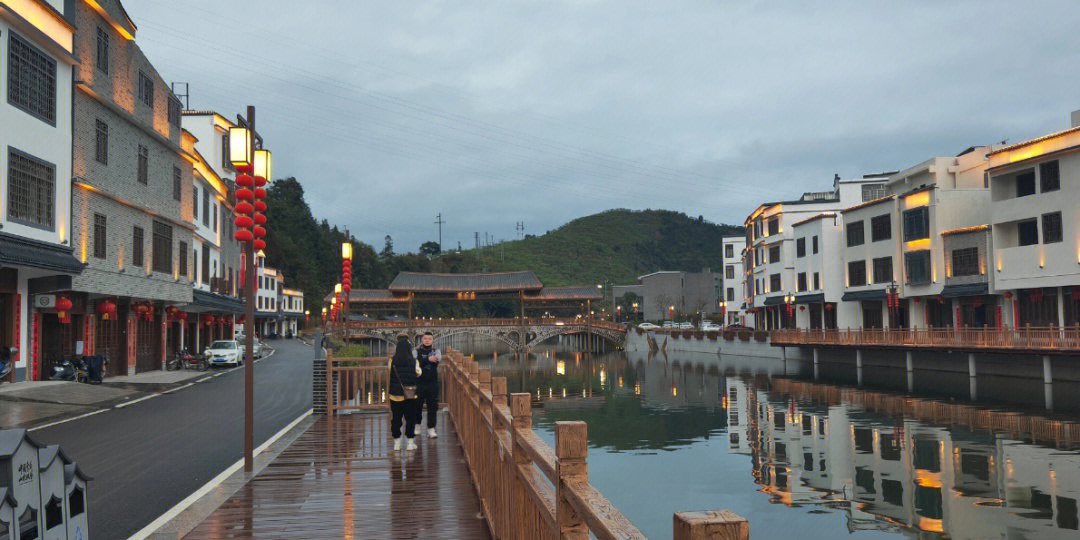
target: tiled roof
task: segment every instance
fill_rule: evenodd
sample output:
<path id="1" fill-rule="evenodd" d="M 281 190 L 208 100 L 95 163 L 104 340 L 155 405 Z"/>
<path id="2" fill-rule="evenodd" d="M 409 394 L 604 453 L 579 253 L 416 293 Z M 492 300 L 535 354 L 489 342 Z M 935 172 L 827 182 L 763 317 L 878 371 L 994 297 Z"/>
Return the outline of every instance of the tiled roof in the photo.
<path id="1" fill-rule="evenodd" d="M 353 289 L 349 294 L 350 303 L 357 302 L 408 302 L 408 295 L 403 295 L 395 296 L 390 290 L 384 289 Z"/>
<path id="2" fill-rule="evenodd" d="M 525 299 L 550 300 L 600 300 L 604 298 L 602 290 L 594 286 L 569 286 L 567 287 L 545 287 L 539 291 L 536 295 L 526 295 Z"/>
<path id="3" fill-rule="evenodd" d="M 1033 144 L 1065 135 L 1080 131 L 1080 126 L 1078 126 L 1061 131 L 1011 145 L 995 150 L 989 153 L 988 156 L 991 156 L 1002 153 L 1007 152 Z"/>
<path id="4" fill-rule="evenodd" d="M 862 208 L 867 207 L 881 203 L 892 199 L 896 196 L 892 194 L 858 204 L 841 210 L 841 213 L 844 213 Z"/>
<path id="5" fill-rule="evenodd" d="M 400 272 L 390 285 L 389 290 L 393 292 L 509 292 L 539 290 L 544 286 L 531 271 L 492 273 L 484 274 L 448 274 Z"/>
<path id="6" fill-rule="evenodd" d="M 25 266 L 76 274 L 81 272 L 85 265 L 74 257 L 72 249 L 62 246 L 37 241 L 6 233 L 0 233 L 0 265 Z"/>
<path id="7" fill-rule="evenodd" d="M 946 236 L 966 233 L 986 231 L 990 229 L 990 225 L 986 224 L 981 225 L 959 228 L 943 231 L 941 233 L 942 236 Z"/>
<path id="8" fill-rule="evenodd" d="M 832 212 L 826 212 L 824 213 L 820 213 L 792 224 L 792 227 L 794 227 L 807 223 L 820 219 L 828 217 L 834 217 L 836 214 Z"/>

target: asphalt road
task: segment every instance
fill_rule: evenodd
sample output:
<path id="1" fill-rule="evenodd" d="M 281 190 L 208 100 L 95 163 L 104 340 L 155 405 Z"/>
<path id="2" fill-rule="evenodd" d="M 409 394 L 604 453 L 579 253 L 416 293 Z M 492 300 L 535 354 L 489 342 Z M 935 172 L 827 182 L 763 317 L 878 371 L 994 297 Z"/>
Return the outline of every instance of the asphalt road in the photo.
<path id="1" fill-rule="evenodd" d="M 243 371 L 241 367 L 204 382 L 131 405 L 33 432 L 34 439 L 46 444 L 60 444 L 64 452 L 94 479 L 88 487 L 90 538 L 111 540 L 128 538 L 241 458 L 243 451 Z M 279 340 L 268 343 L 277 350 L 272 356 L 255 364 L 255 446 L 259 445 L 311 407 L 312 362 L 318 351 L 297 340 Z"/>

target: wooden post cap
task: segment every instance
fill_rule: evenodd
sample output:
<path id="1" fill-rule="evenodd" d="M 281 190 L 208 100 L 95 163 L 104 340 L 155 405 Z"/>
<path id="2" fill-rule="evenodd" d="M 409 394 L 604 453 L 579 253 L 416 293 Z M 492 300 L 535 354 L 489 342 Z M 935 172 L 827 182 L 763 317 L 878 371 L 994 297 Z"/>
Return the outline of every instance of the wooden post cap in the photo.
<path id="1" fill-rule="evenodd" d="M 555 445 L 556 457 L 561 460 L 564 459 L 585 459 L 587 455 L 587 423 L 580 421 L 560 421 L 555 423 Z"/>
<path id="2" fill-rule="evenodd" d="M 519 418 L 527 419 L 531 419 L 531 395 L 527 393 L 515 393 L 511 394 L 511 401 L 510 406 L 512 416 L 515 420 Z"/>
<path id="3" fill-rule="evenodd" d="M 492 391 L 493 396 L 505 396 L 507 392 L 507 382 L 505 377 L 492 377 L 491 381 L 491 385 Z"/>
<path id="4" fill-rule="evenodd" d="M 483 384 L 484 383 L 491 383 L 491 371 L 488 367 L 483 369 L 479 369 L 478 373 L 479 377 L 479 382 Z"/>
<path id="5" fill-rule="evenodd" d="M 674 540 L 749 540 L 749 526 L 747 520 L 728 510 L 713 510 L 711 511 L 679 512 L 674 514 L 673 525 Z"/>

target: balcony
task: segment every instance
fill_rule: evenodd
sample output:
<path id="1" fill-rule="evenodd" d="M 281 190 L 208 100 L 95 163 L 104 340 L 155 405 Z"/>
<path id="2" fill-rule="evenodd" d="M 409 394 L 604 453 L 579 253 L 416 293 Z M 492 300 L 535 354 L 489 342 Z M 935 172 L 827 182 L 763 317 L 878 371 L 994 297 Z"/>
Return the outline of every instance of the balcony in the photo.
<path id="1" fill-rule="evenodd" d="M 233 292 L 234 288 L 233 280 L 219 277 L 214 277 L 210 279 L 210 292 L 225 296 L 236 296 Z"/>

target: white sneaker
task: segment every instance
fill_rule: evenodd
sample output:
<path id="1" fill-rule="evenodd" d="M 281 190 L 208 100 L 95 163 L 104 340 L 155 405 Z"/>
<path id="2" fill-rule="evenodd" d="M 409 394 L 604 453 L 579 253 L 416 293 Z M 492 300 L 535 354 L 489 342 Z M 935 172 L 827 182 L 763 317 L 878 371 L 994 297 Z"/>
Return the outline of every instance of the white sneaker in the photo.
<path id="1" fill-rule="evenodd" d="M 394 441 L 393 449 L 398 452 L 401 448 L 401 439 L 397 437 Z"/>
<path id="2" fill-rule="evenodd" d="M 417 449 L 417 445 L 414 443 L 414 439 L 408 437 L 407 442 L 406 450 L 410 450 L 409 451 Z"/>
<path id="3" fill-rule="evenodd" d="M 436 430 L 433 428 L 429 428 L 427 431 L 427 435 L 429 438 L 433 438 L 433 439 L 438 437 Z"/>

